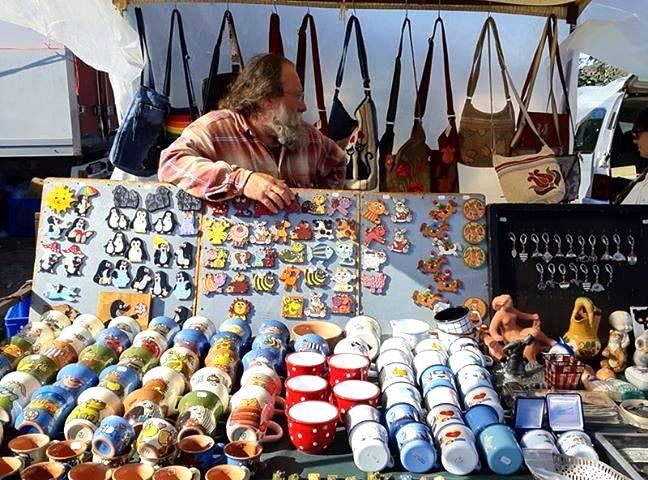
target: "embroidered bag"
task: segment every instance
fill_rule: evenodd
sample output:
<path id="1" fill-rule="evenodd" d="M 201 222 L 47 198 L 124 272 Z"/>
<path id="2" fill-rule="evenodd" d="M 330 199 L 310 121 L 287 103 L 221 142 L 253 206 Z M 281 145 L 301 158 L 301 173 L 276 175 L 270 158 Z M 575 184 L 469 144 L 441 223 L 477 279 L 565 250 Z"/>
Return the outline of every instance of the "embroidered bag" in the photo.
<path id="1" fill-rule="evenodd" d="M 329 128 L 329 136 L 340 145 L 346 153 L 347 161 L 347 170 L 345 188 L 356 190 L 375 190 L 378 186 L 377 145 L 377 124 L 375 106 L 371 97 L 370 82 L 368 71 L 366 52 L 358 18 L 352 15 L 347 24 L 342 55 L 336 77 L 336 86 L 328 124 Z M 355 26 L 357 49 L 365 96 L 354 112 L 354 119 L 349 115 L 339 98 L 339 91 L 343 80 L 344 66 L 351 34 Z"/>
<path id="2" fill-rule="evenodd" d="M 324 102 L 323 85 L 318 45 L 317 34 L 314 19 L 308 12 L 304 17 L 298 35 L 298 42 L 297 55 L 295 67 L 303 86 L 305 79 L 306 49 L 306 41 L 307 29 L 310 25 L 311 41 L 311 50 L 317 107 L 319 119 L 317 127 L 323 135 L 328 136 L 328 126 L 325 103 Z"/>
<path id="3" fill-rule="evenodd" d="M 184 73 L 185 84 L 189 106 L 187 107 L 171 107 L 169 114 L 166 118 L 165 123 L 165 127 L 167 144 L 171 143 L 180 136 L 183 130 L 200 115 L 200 113 L 195 103 L 195 98 L 189 65 L 189 56 L 183 27 L 182 18 L 179 10 L 174 9 L 172 13 L 165 72 L 165 78 L 163 90 L 168 97 L 170 93 L 172 62 L 172 47 L 174 35 L 174 27 L 177 22 L 180 46 Z"/>
<path id="4" fill-rule="evenodd" d="M 508 70 L 504 67 L 505 75 L 511 83 L 511 88 L 522 113 L 531 130 L 536 134 L 543 146 L 538 153 L 508 157 L 496 154 L 493 155 L 493 163 L 501 185 L 502 190 L 507 201 L 517 203 L 558 203 L 562 201 L 565 195 L 565 183 L 554 152 L 545 142 L 536 130 L 535 126 L 515 88 Z M 501 56 L 501 50 L 497 49 L 497 55 Z"/>
<path id="5" fill-rule="evenodd" d="M 218 103 L 225 95 L 229 87 L 237 76 L 244 65 L 232 15 L 228 8 L 224 14 L 215 46 L 212 55 L 208 78 L 204 79 L 202 86 L 203 110 L 205 112 L 218 108 Z M 232 72 L 226 72 L 218 73 L 220 58 L 220 51 L 223 38 L 223 34 L 226 27 L 228 31 Z"/>
<path id="6" fill-rule="evenodd" d="M 169 111 L 169 100 L 167 95 L 156 91 L 152 66 L 147 44 L 143 16 L 140 8 L 136 6 L 135 11 L 142 55 L 146 63 L 141 75 L 140 85 L 131 102 L 118 129 L 108 157 L 114 166 L 132 175 L 146 177 L 156 173 L 159 161 L 160 147 L 163 137 L 165 119 Z"/>
<path id="7" fill-rule="evenodd" d="M 506 155 L 510 154 L 510 144 L 515 131 L 515 121 L 514 112 L 510 97 L 507 80 L 504 74 L 505 65 L 503 55 L 497 55 L 500 66 L 506 101 L 505 107 L 498 112 L 487 113 L 476 109 L 472 102 L 480 72 L 483 46 L 486 35 L 492 32 L 496 49 L 501 52 L 501 48 L 495 22 L 492 17 L 488 17 L 478 39 L 468 82 L 467 96 L 463 110 L 459 130 L 459 140 L 461 148 L 461 163 L 472 167 L 492 167 L 492 154 Z M 491 94 L 491 104 L 493 99 Z"/>

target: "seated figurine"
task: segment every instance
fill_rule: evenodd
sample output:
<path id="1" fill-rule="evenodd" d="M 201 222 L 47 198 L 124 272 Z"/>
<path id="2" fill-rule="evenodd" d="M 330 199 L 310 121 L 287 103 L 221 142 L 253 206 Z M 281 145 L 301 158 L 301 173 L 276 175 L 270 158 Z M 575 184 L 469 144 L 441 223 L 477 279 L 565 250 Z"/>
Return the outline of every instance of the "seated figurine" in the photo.
<path id="1" fill-rule="evenodd" d="M 525 370 L 529 373 L 537 371 L 540 367 L 538 360 L 538 354 L 554 345 L 556 341 L 548 337 L 542 332 L 540 319 L 537 313 L 531 314 L 519 311 L 514 307 L 511 295 L 503 294 L 493 299 L 492 307 L 495 311 L 489 326 L 489 334 L 493 341 L 505 343 L 504 350 L 506 354 L 506 344 L 526 340 L 522 355 L 527 363 Z M 532 325 L 523 329 L 517 321 L 531 321 Z M 527 338 L 530 334 L 532 341 Z"/>

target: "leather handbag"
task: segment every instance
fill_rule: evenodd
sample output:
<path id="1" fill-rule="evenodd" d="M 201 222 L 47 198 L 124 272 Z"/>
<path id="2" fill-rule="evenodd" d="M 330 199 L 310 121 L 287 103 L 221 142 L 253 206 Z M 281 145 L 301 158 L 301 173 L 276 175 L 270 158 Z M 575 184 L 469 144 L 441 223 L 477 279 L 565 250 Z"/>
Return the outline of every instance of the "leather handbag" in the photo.
<path id="1" fill-rule="evenodd" d="M 280 19 L 279 15 L 275 12 L 273 12 L 270 17 L 269 30 L 269 45 L 268 52 L 284 56 L 284 50 L 281 32 L 280 29 Z"/>
<path id="2" fill-rule="evenodd" d="M 560 203 L 565 198 L 565 184 L 562 172 L 553 150 L 548 146 L 535 127 L 534 123 L 519 95 L 513 83 L 509 71 L 504 67 L 505 75 L 511 83 L 511 88 L 524 118 L 532 132 L 536 135 L 542 145 L 540 152 L 515 156 L 493 155 L 493 164 L 499 179 L 502 190 L 507 201 L 517 203 Z M 502 54 L 498 50 L 498 55 Z"/>
<path id="3" fill-rule="evenodd" d="M 224 97 L 227 92 L 229 87 L 244 67 L 244 64 L 233 19 L 232 14 L 228 8 L 224 13 L 216 43 L 212 54 L 209 74 L 207 78 L 203 80 L 202 88 L 203 110 L 205 112 L 218 108 L 218 102 Z M 220 52 L 225 29 L 227 27 L 230 47 L 231 72 L 218 72 L 220 59 Z"/>
<path id="4" fill-rule="evenodd" d="M 480 72 L 483 47 L 485 36 L 492 33 L 496 51 L 501 54 L 501 46 L 495 22 L 492 17 L 488 17 L 482 29 L 477 42 L 468 83 L 467 96 L 463 109 L 459 130 L 459 140 L 461 148 L 461 163 L 472 167 L 491 167 L 493 154 L 504 155 L 509 155 L 511 141 L 515 131 L 515 121 L 514 110 L 511 102 L 507 80 L 504 74 L 505 65 L 503 55 L 497 55 L 503 82 L 506 103 L 503 109 L 497 112 L 483 112 L 475 108 L 472 103 L 472 99 L 475 92 Z M 491 88 L 491 106 L 493 100 Z"/>
<path id="5" fill-rule="evenodd" d="M 347 168 L 345 188 L 355 190 L 375 190 L 378 186 L 378 145 L 376 111 L 371 95 L 366 52 L 359 21 L 353 14 L 347 22 L 343 50 L 336 77 L 336 86 L 328 124 L 330 137 L 345 151 L 347 160 Z M 354 112 L 354 118 L 349 115 L 339 98 L 339 93 L 342 83 L 346 58 L 351 34 L 355 27 L 357 49 L 365 96 Z"/>
<path id="6" fill-rule="evenodd" d="M 196 105 L 189 63 L 189 56 L 183 26 L 182 18 L 179 10 L 175 9 L 172 12 L 169 39 L 168 43 L 163 92 L 168 98 L 170 95 L 171 75 L 172 67 L 172 57 L 174 33 L 176 22 L 178 29 L 178 36 L 180 45 L 186 90 L 189 107 L 171 107 L 170 111 L 165 121 L 165 128 L 167 145 L 171 143 L 180 136 L 183 130 L 192 122 L 199 117 L 200 113 Z"/>
<path id="7" fill-rule="evenodd" d="M 298 40 L 297 55 L 295 67 L 302 84 L 305 85 L 305 73 L 307 42 L 307 32 L 310 26 L 311 49 L 311 53 L 313 65 L 313 72 L 315 84 L 316 101 L 318 114 L 318 122 L 316 126 L 324 136 L 328 136 L 328 124 L 325 104 L 324 101 L 323 84 L 318 45 L 317 34 L 314 19 L 308 12 L 303 19 L 298 34 Z"/>
<path id="8" fill-rule="evenodd" d="M 164 131 L 164 123 L 170 108 L 168 94 L 156 91 L 152 66 L 147 44 L 144 20 L 141 9 L 136 6 L 135 11 L 141 50 L 145 63 L 140 80 L 140 85 L 131 102 L 118 129 L 109 154 L 109 159 L 115 167 L 132 175 L 144 177 L 154 175 L 157 171 Z"/>

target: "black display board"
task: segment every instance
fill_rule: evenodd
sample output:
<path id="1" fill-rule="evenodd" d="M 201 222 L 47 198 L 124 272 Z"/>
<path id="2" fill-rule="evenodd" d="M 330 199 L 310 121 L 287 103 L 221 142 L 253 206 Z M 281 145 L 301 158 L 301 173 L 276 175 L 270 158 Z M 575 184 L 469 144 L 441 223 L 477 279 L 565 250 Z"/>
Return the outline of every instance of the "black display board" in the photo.
<path id="1" fill-rule="evenodd" d="M 581 296 L 589 297 L 604 314 L 598 331 L 601 341 L 606 344 L 609 330 L 608 315 L 615 310 L 629 310 L 630 306 L 648 306 L 648 205 L 557 205 L 495 204 L 488 206 L 490 283 L 490 299 L 505 292 L 512 296 L 516 307 L 521 311 L 540 314 L 544 332 L 556 339 L 567 331 L 575 299 Z M 538 252 L 534 255 L 536 247 L 531 235 L 538 236 Z M 522 249 L 520 235 L 526 235 L 526 248 Z M 569 252 L 568 235 L 572 235 L 573 243 L 572 252 Z M 599 271 L 598 287 L 594 288 L 596 267 Z M 575 280 L 574 266 L 578 268 L 580 285 Z M 555 285 L 548 284 L 553 268 Z M 584 289 L 585 270 L 590 291 Z M 539 288 L 541 278 L 539 270 L 544 272 L 542 282 L 546 288 Z M 584 240 L 584 251 L 578 242 L 579 238 Z M 559 253 L 556 234 L 562 243 Z M 590 239 L 594 244 L 595 262 L 592 256 L 592 246 Z M 515 236 L 515 254 L 512 253 L 514 245 L 511 233 Z M 549 237 L 548 245 L 542 238 L 543 234 Z M 565 270 L 565 284 L 560 270 Z M 605 237 L 609 245 L 606 256 Z M 544 256 L 547 249 L 551 258 Z M 610 283 L 609 270 L 613 271 Z M 637 260 L 633 265 L 633 253 Z M 615 241 L 618 234 L 619 246 Z M 634 248 L 629 244 L 634 240 Z"/>

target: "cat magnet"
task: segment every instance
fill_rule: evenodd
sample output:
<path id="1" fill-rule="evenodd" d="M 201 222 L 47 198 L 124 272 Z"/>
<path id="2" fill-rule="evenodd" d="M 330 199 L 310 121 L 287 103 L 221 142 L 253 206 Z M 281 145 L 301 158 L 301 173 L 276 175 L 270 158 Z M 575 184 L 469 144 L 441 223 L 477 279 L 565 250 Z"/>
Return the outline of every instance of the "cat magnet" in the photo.
<path id="1" fill-rule="evenodd" d="M 385 244 L 385 236 L 387 232 L 386 228 L 381 224 L 379 223 L 376 225 L 365 229 L 365 237 L 363 242 L 366 247 L 369 247 L 374 242 L 381 244 Z"/>
<path id="2" fill-rule="evenodd" d="M 308 306 L 304 309 L 304 313 L 307 317 L 314 318 L 319 318 L 321 319 L 326 317 L 328 309 L 323 299 L 323 293 L 319 292 L 311 292 L 311 293 L 308 299 Z"/>
<path id="3" fill-rule="evenodd" d="M 354 267 L 356 263 L 355 254 L 355 242 L 348 240 L 338 240 L 335 244 L 334 248 L 339 260 L 340 265 Z"/>
<path id="4" fill-rule="evenodd" d="M 381 224 L 381 216 L 390 214 L 389 213 L 383 201 L 378 199 L 374 200 L 365 202 L 365 208 L 362 213 L 362 217 L 372 223 L 377 224 Z"/>
<path id="5" fill-rule="evenodd" d="M 333 277 L 334 284 L 333 291 L 338 292 L 353 292 L 354 288 L 354 284 L 353 283 L 356 278 L 356 274 L 351 270 L 345 267 L 338 267 Z"/>

